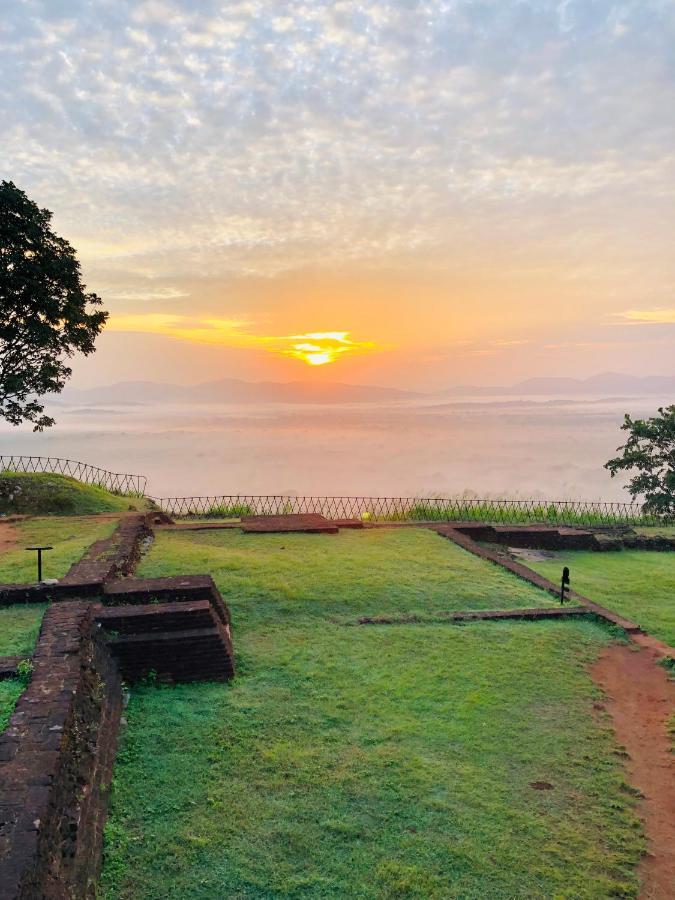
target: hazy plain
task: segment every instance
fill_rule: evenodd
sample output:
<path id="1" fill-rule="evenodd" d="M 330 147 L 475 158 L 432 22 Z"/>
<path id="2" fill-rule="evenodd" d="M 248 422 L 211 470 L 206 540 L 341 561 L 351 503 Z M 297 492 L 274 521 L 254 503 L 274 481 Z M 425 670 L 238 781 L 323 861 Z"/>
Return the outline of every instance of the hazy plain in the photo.
<path id="1" fill-rule="evenodd" d="M 53 405 L 57 426 L 41 434 L 3 425 L 0 431 L 1 453 L 61 456 L 86 461 L 115 471 L 147 474 L 149 493 L 155 496 L 285 493 L 303 495 L 444 496 L 530 497 L 544 499 L 628 499 L 619 480 L 612 480 L 602 466 L 622 441 L 620 427 L 624 412 L 650 416 L 667 398 L 527 398 L 503 397 L 456 400 L 317 405 L 300 404 L 210 405 Z"/>

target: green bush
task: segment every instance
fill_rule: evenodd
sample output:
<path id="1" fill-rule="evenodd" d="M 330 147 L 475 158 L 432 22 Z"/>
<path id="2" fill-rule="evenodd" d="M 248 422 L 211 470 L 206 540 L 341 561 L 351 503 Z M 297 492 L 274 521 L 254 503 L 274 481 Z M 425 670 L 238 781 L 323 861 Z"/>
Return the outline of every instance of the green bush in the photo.
<path id="1" fill-rule="evenodd" d="M 208 518 L 240 518 L 243 516 L 253 515 L 254 511 L 251 506 L 243 503 L 235 503 L 227 505 L 215 505 L 207 509 L 202 515 Z"/>

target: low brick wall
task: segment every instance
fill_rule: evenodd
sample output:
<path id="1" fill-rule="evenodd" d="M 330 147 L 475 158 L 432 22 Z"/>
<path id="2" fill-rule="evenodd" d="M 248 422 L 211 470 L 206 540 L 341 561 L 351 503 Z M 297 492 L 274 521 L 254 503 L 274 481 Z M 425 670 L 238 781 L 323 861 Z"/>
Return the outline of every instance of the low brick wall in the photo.
<path id="1" fill-rule="evenodd" d="M 529 549 L 566 550 L 600 549 L 594 533 L 587 530 L 561 527 L 539 526 L 507 526 L 459 523 L 452 526 L 455 530 L 476 541 L 500 544 L 517 548 Z"/>
<path id="2" fill-rule="evenodd" d="M 102 583 L 111 579 L 131 574 L 135 569 L 140 558 L 142 541 L 152 534 L 150 525 L 152 514 L 125 515 L 111 536 L 94 543 L 80 560 L 74 564 L 64 578 L 59 581 L 63 585 L 97 582 Z"/>
<path id="3" fill-rule="evenodd" d="M 99 581 L 90 583 L 77 583 L 48 585 L 42 584 L 0 584 L 0 607 L 6 607 L 18 604 L 49 603 L 66 600 L 94 598 L 100 595 L 103 586 Z"/>
<path id="4" fill-rule="evenodd" d="M 458 622 L 496 621 L 512 620 L 523 621 L 530 621 L 575 618 L 590 616 L 591 612 L 584 606 L 569 607 L 561 606 L 557 607 L 530 608 L 499 610 L 479 610 L 438 612 L 431 618 L 413 614 L 409 615 L 386 615 L 361 617 L 357 620 L 359 625 L 420 624 L 445 622 L 449 623 Z"/>
<path id="5" fill-rule="evenodd" d="M 46 612 L 33 658 L 34 670 L 31 682 L 19 700 L 6 731 L 0 737 L 0 900 L 40 900 L 50 898 L 94 897 L 99 870 L 103 827 L 121 709 L 121 686 L 117 667 L 103 642 L 94 635 L 91 605 L 71 600 L 53 606 Z"/>

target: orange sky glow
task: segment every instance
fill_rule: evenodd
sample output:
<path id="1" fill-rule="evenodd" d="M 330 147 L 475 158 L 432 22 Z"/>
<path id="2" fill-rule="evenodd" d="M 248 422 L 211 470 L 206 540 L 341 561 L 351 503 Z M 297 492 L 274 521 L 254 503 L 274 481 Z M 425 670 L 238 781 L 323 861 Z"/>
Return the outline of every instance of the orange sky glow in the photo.
<path id="1" fill-rule="evenodd" d="M 194 319 L 178 314 L 138 314 L 112 315 L 106 328 L 110 332 L 119 332 L 161 335 L 191 344 L 204 344 L 224 347 L 259 348 L 265 352 L 294 359 L 313 367 L 334 363 L 348 355 L 375 352 L 386 349 L 371 341 L 358 341 L 352 339 L 349 331 L 308 332 L 286 336 L 272 336 L 256 334 L 248 330 L 250 323 L 236 320 L 225 320 L 212 318 Z"/>

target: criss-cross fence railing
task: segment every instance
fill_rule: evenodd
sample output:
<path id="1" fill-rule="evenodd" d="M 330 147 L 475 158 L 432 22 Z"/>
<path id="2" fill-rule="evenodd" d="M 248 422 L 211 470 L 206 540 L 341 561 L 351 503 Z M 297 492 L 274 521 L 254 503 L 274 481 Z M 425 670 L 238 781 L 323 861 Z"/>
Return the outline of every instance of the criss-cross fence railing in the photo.
<path id="1" fill-rule="evenodd" d="M 645 513 L 638 504 L 601 501 L 565 501 L 376 497 L 348 496 L 213 495 L 187 497 L 151 498 L 160 509 L 177 518 L 236 518 L 246 515 L 273 515 L 305 513 L 319 513 L 330 519 L 359 519 L 378 522 L 395 521 L 471 521 L 500 524 L 611 525 L 652 525 L 675 524 L 675 519 L 668 520 Z M 97 485 L 122 494 L 146 496 L 146 476 L 118 473 L 77 461 L 53 457 L 0 455 L 0 471 L 53 473 L 67 475 L 84 483 Z"/>
<path id="2" fill-rule="evenodd" d="M 312 497 L 235 495 L 153 498 L 155 503 L 170 515 L 181 518 L 235 518 L 245 515 L 273 515 L 307 513 L 319 513 L 330 519 L 356 518 L 368 521 L 472 521 L 501 524 L 610 525 L 663 525 L 664 520 L 643 513 L 640 505 L 617 502 L 457 499 L 435 498 Z"/>
<path id="3" fill-rule="evenodd" d="M 146 488 L 146 477 L 141 475 L 114 473 L 104 469 L 74 460 L 51 457 L 8 455 L 0 455 L 0 472 L 5 471 L 25 473 L 51 473 L 64 475 L 72 477 L 83 483 L 99 486 L 118 493 L 137 496 L 144 496 Z"/>

